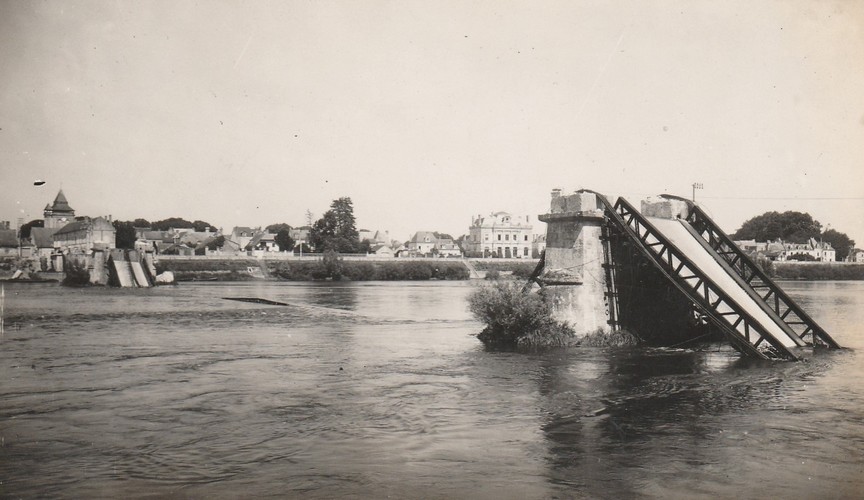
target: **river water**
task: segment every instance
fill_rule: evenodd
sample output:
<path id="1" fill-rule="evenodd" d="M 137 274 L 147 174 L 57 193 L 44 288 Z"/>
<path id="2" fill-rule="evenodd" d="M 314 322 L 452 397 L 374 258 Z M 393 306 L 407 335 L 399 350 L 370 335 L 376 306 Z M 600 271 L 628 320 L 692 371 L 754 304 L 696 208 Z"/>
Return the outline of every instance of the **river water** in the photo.
<path id="1" fill-rule="evenodd" d="M 482 328 L 466 311 L 465 298 L 473 285 L 467 282 L 391 283 L 260 283 L 192 283 L 146 290 L 66 289 L 51 284 L 6 285 L 6 330 L 0 339 L 0 496 L 7 498 L 255 498 L 270 497 L 337 498 L 860 498 L 864 492 L 864 282 L 785 283 L 786 290 L 849 351 L 819 353 L 807 362 L 754 362 L 721 345 L 695 350 L 629 349 L 569 349 L 531 354 L 487 351 L 473 336 Z M 260 297 L 290 304 L 277 306 L 227 301 L 222 297 Z"/>

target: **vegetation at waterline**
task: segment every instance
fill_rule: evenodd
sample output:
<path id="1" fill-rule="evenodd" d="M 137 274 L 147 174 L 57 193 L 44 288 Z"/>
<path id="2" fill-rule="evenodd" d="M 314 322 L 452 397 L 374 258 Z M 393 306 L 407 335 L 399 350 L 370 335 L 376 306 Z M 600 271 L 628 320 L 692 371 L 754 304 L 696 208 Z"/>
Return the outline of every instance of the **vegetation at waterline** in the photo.
<path id="1" fill-rule="evenodd" d="M 277 261 L 266 261 L 268 272 L 275 278 L 291 281 L 339 280 L 346 281 L 410 281 L 435 279 L 444 280 L 468 280 L 470 271 L 460 262 L 420 261 L 377 261 L 369 262 L 350 260 L 344 260 L 336 252 L 328 252 L 319 260 Z M 241 281 L 254 279 L 248 271 L 249 267 L 256 269 L 260 266 L 256 259 L 198 259 L 191 257 L 186 259 L 160 259 L 156 266 L 158 273 L 172 271 L 178 281 L 200 280 Z"/>
<path id="2" fill-rule="evenodd" d="M 158 261 L 156 265 L 157 275 L 170 270 L 178 281 L 203 280 L 234 281 L 242 281 L 256 279 L 248 272 L 248 268 L 258 268 L 258 262 L 254 259 L 203 259 L 190 258 L 186 259 L 163 259 Z"/>
<path id="3" fill-rule="evenodd" d="M 778 279 L 795 280 L 864 280 L 864 264 L 797 263 L 789 263 L 775 262 L 773 266 L 774 268 L 774 277 Z"/>
<path id="4" fill-rule="evenodd" d="M 385 261 L 377 261 L 367 262 L 341 259 L 336 253 L 326 253 L 320 261 L 301 261 L 273 262 L 270 271 L 273 275 L 285 280 L 298 281 L 325 280 L 323 279 L 354 281 L 411 281 L 437 279 L 442 280 L 465 280 L 469 278 L 469 271 L 461 262 Z"/>
<path id="5" fill-rule="evenodd" d="M 90 280 L 90 274 L 85 263 L 80 263 L 73 259 L 64 259 L 64 271 L 65 275 L 61 285 L 68 286 L 85 286 L 89 284 Z"/>
<path id="6" fill-rule="evenodd" d="M 513 277 L 522 278 L 528 278 L 537 266 L 537 260 L 532 260 L 523 262 L 505 261 L 500 261 L 493 259 L 488 260 L 477 260 L 473 261 L 474 267 L 479 271 L 487 271 L 487 277 L 490 271 L 496 271 L 499 275 L 510 273 Z"/>
<path id="7" fill-rule="evenodd" d="M 556 320 L 553 316 L 551 303 L 543 292 L 535 293 L 523 293 L 521 284 L 511 281 L 496 281 L 490 285 L 477 287 L 468 297 L 469 309 L 473 316 L 486 325 L 478 337 L 485 345 L 508 347 L 543 347 L 566 346 L 574 341 L 574 333 L 568 324 Z"/>

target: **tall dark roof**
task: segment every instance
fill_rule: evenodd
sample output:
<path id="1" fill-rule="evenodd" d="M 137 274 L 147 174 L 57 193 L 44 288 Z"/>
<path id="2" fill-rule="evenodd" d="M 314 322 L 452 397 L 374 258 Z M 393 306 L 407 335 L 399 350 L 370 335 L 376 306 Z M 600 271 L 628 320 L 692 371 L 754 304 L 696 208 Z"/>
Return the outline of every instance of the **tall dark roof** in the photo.
<path id="1" fill-rule="evenodd" d="M 62 188 L 58 193 L 50 209 L 55 212 L 74 212 L 74 208 L 70 207 L 66 198 L 62 190 Z"/>

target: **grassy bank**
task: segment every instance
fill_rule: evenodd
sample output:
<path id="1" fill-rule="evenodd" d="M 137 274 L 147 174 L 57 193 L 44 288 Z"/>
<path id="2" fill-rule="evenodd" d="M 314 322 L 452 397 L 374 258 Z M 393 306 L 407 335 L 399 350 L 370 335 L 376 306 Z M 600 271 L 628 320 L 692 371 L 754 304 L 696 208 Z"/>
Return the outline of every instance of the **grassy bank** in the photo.
<path id="1" fill-rule="evenodd" d="M 537 266 L 537 261 L 516 262 L 510 261 L 482 260 L 484 261 L 473 261 L 473 266 L 479 271 L 496 271 L 500 274 L 503 273 L 512 274 L 513 277 L 522 278 L 528 278 Z"/>
<path id="2" fill-rule="evenodd" d="M 349 281 L 411 281 L 437 279 L 442 280 L 465 280 L 469 278 L 469 271 L 462 262 L 418 261 L 376 261 L 368 262 L 338 259 L 330 262 L 321 260 L 273 261 L 266 262 L 268 272 L 273 278 L 290 281 L 310 281 L 330 279 Z M 235 281 L 244 281 L 256 279 L 248 273 L 248 268 L 259 269 L 259 261 L 252 259 L 188 259 L 161 260 L 156 264 L 157 272 L 172 271 L 178 281 L 200 280 Z"/>
<path id="3" fill-rule="evenodd" d="M 442 280 L 465 280 L 469 278 L 469 271 L 461 262 L 385 261 L 364 262 L 360 261 L 340 261 L 334 277 L 333 265 L 329 267 L 322 261 L 290 261 L 288 262 L 273 262 L 269 264 L 269 270 L 272 275 L 284 280 L 297 281 L 307 281 L 333 278 L 351 281 L 411 281 L 437 279 Z"/>
<path id="4" fill-rule="evenodd" d="M 797 264 L 774 262 L 773 266 L 774 270 L 774 276 L 776 279 L 799 280 L 864 280 L 864 264 L 845 264 L 837 263 L 833 264 L 825 263 L 807 263 Z"/>
<path id="5" fill-rule="evenodd" d="M 197 280 L 206 281 L 210 280 L 225 281 L 246 281 L 256 279 L 248 272 L 248 268 L 258 269 L 259 265 L 257 261 L 253 259 L 236 260 L 232 259 L 209 259 L 205 260 L 201 259 L 190 258 L 185 259 L 160 260 L 156 265 L 157 273 L 161 274 L 166 271 L 173 271 L 176 281 L 192 281 Z"/>

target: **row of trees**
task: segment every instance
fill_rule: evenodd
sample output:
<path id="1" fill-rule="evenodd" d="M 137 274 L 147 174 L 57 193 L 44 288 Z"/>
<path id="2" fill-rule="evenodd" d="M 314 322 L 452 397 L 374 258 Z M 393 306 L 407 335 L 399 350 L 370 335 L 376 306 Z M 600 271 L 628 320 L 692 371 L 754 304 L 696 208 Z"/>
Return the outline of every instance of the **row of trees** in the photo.
<path id="1" fill-rule="evenodd" d="M 330 209 L 311 226 L 310 235 L 311 248 L 304 245 L 303 251 L 325 252 L 329 250 L 340 253 L 366 253 L 369 249 L 369 241 L 359 242 L 352 200 L 348 197 L 341 197 L 331 203 Z M 135 227 L 148 227 L 155 231 L 163 231 L 173 228 L 191 228 L 197 231 L 204 231 L 213 226 L 207 222 L 198 220 L 191 222 L 181 218 L 173 217 L 152 223 L 140 218 L 130 221 L 113 221 L 116 234 L 116 244 L 118 248 L 133 248 L 136 238 Z M 268 232 L 275 233 L 275 241 L 281 251 L 293 251 L 296 247 L 296 243 L 289 233 L 293 227 L 285 223 L 275 223 L 265 228 Z M 307 218 L 311 219 L 311 213 L 307 212 Z M 211 246 L 219 244 L 211 241 Z"/>
<path id="2" fill-rule="evenodd" d="M 844 233 L 831 229 L 823 230 L 821 224 L 812 218 L 811 214 L 794 211 L 787 211 L 782 213 L 771 211 L 745 221 L 737 231 L 730 236 L 734 239 L 739 240 L 774 241 L 781 238 L 784 242 L 799 243 L 807 243 L 811 238 L 828 243 L 835 249 L 837 260 L 843 260 L 855 248 L 855 242 Z"/>
<path id="3" fill-rule="evenodd" d="M 142 218 L 137 218 L 132 221 L 122 221 L 116 220 L 112 222 L 116 232 L 115 236 L 117 248 L 133 249 L 136 238 L 135 228 L 149 228 L 154 231 L 164 231 L 174 228 L 190 228 L 198 232 L 203 232 L 214 226 L 208 222 L 199 220 L 191 221 L 176 217 L 171 217 L 166 219 L 151 222 Z"/>

